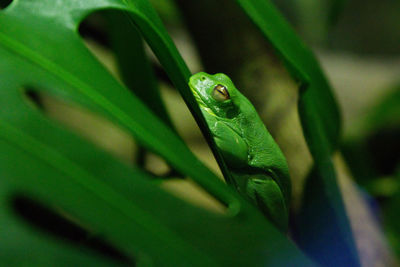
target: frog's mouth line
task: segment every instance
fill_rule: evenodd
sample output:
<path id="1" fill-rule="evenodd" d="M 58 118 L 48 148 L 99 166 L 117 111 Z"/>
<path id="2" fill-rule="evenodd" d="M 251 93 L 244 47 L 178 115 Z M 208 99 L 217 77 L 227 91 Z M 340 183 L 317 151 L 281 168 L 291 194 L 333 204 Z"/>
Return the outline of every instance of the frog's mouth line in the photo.
<path id="1" fill-rule="evenodd" d="M 199 105 L 202 110 L 204 110 L 211 115 L 217 117 L 215 113 L 214 113 L 212 109 L 207 106 L 204 101 L 196 90 L 189 84 L 189 86 L 194 96 L 196 101 Z"/>

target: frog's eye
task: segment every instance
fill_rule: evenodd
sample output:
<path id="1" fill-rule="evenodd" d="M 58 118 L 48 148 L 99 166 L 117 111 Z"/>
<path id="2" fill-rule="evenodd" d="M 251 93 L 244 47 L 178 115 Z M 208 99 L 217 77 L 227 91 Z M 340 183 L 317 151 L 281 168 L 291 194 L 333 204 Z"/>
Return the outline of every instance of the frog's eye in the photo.
<path id="1" fill-rule="evenodd" d="M 228 91 L 226 87 L 222 85 L 219 84 L 215 86 L 212 92 L 212 97 L 216 100 L 221 102 L 226 100 L 230 99 L 230 96 Z"/>

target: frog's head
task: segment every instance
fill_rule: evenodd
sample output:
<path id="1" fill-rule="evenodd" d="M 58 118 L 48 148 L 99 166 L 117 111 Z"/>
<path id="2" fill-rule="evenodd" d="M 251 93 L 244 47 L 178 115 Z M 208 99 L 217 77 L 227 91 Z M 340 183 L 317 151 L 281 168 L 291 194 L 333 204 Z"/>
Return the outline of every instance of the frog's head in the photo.
<path id="1" fill-rule="evenodd" d="M 189 81 L 189 85 L 201 109 L 214 116 L 225 118 L 233 118 L 239 111 L 240 92 L 236 88 L 229 77 L 227 75 L 220 73 L 213 75 L 208 74 L 203 72 L 199 72 L 191 77 Z"/>

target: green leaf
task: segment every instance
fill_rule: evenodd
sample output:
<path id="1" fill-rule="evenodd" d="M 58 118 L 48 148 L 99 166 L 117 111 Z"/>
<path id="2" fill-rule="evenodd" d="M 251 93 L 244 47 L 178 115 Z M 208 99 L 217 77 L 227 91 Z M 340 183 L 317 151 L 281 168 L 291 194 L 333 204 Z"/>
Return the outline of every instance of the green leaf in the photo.
<path id="1" fill-rule="evenodd" d="M 164 68 L 170 79 L 181 95 L 194 117 L 207 141 L 208 142 L 226 180 L 230 183 L 231 179 L 230 174 L 222 157 L 208 128 L 208 126 L 188 85 L 189 78 L 191 74 L 187 66 L 183 60 L 163 26 L 161 21 L 154 10 L 146 0 L 124 0 L 128 6 L 133 8 L 133 10 L 138 9 L 140 15 L 134 12 L 130 13 L 132 20 L 142 33 L 144 38 L 148 43 Z M 175 166 L 178 171 L 185 173 Z"/>
<path id="2" fill-rule="evenodd" d="M 122 15 L 120 11 L 107 11 L 104 17 L 107 19 L 111 43 L 116 56 L 120 73 L 125 85 L 148 107 L 162 120 L 173 129 L 173 125 L 161 97 L 157 82 L 149 61 L 144 50 L 143 41 L 139 31 L 129 18 L 127 14 Z M 144 148 L 140 146 L 137 151 L 135 161 L 139 166 L 144 166 L 146 152 Z"/>
<path id="3" fill-rule="evenodd" d="M 96 254 L 81 246 L 74 247 L 70 244 L 64 243 L 40 232 L 36 229 L 32 227 L 27 227 L 28 225 L 18 217 L 16 217 L 12 210 L 9 209 L 3 204 L 0 209 L 0 223 L 2 226 L 2 231 L 0 231 L 0 261 L 2 265 L 9 266 L 50 266 L 56 263 L 59 266 L 75 266 L 78 264 L 92 266 L 118 266 L 123 264 L 111 260 L 98 254 Z M 4 191 L 0 196 L 2 203 L 10 203 L 10 198 L 4 199 Z M 5 185 L 1 183 L 2 187 Z"/>
<path id="4" fill-rule="evenodd" d="M 276 50 L 278 54 L 283 60 L 293 75 L 300 83 L 299 113 L 304 134 L 315 163 L 316 178 L 312 179 L 313 183 L 308 183 L 310 189 L 318 187 L 319 190 L 305 190 L 313 193 L 312 197 L 308 195 L 304 204 L 304 214 L 315 216 L 302 217 L 299 231 L 301 236 L 301 246 L 305 247 L 314 257 L 324 264 L 346 263 L 352 266 L 360 265 L 349 222 L 346 214 L 341 194 L 336 181 L 335 173 L 331 159 L 331 154 L 339 141 L 340 121 L 338 109 L 329 85 L 319 65 L 312 52 L 302 43 L 288 23 L 271 3 L 265 0 L 236 0 L 239 4 Z M 334 244 L 334 249 L 329 245 L 321 246 L 320 242 L 326 242 L 326 236 L 321 234 L 320 238 L 310 238 L 320 232 L 333 237 L 339 241 Z M 321 224 L 324 220 L 322 214 L 329 216 L 329 225 Z"/>
<path id="5" fill-rule="evenodd" d="M 11 77 L 15 76 L 26 84 L 31 83 L 36 87 L 61 96 L 65 98 L 85 105 L 92 110 L 101 114 L 128 131 L 136 138 L 138 142 L 165 158 L 170 164 L 183 173 L 186 174 L 211 190 L 215 188 L 217 192 L 213 192 L 226 203 L 237 202 L 219 179 L 201 164 L 188 149 L 184 143 L 170 129 L 166 127 L 135 97 L 125 88 L 120 85 L 95 59 L 84 46 L 76 33 L 68 28 L 71 18 L 77 23 L 91 10 L 87 9 L 76 10 L 67 5 L 63 14 L 53 14 L 60 17 L 56 18 L 47 15 L 56 12 L 56 8 L 63 8 L 62 3 L 59 7 L 53 6 L 49 11 L 41 6 L 47 1 L 41 1 L 34 13 L 29 12 L 35 8 L 35 4 L 28 2 L 22 2 L 15 6 L 11 6 L 0 19 L 3 26 L 0 36 L 0 41 L 4 50 L 4 59 L 11 58 L 21 59 L 12 63 L 19 66 L 19 70 L 10 74 Z M 54 19 L 58 19 L 60 23 L 65 19 L 66 26 L 60 29 L 58 23 L 48 23 Z M 62 48 L 68 51 L 68 55 L 57 52 Z M 48 49 L 43 49 L 43 43 L 47 43 Z M 109 7 L 125 8 L 114 4 Z M 33 33 L 29 36 L 25 36 L 28 31 Z M 161 46 L 158 40 L 151 40 Z M 88 77 L 97 77 L 89 81 Z M 75 17 L 71 17 L 68 12 L 72 13 Z M 40 16 L 42 12 L 48 16 Z M 26 21 L 31 21 L 27 26 Z M 180 77 L 184 76 L 179 71 Z M 52 32 L 51 36 L 46 32 Z M 22 13 L 24 17 L 18 15 Z M 172 43 L 167 43 L 172 47 Z"/>
<path id="6" fill-rule="evenodd" d="M 312 266 L 311 262 L 284 236 L 273 227 L 257 210 L 221 181 L 194 156 L 179 137 L 126 88 L 116 81 L 85 47 L 77 32 L 78 24 L 93 11 L 108 9 L 117 9 L 128 13 L 132 21 L 139 29 L 188 103 L 195 103 L 187 85 L 188 70 L 156 14 L 147 1 L 90 0 L 86 1 L 70 0 L 59 1 L 44 0 L 40 1 L 15 1 L 6 9 L 0 12 L 0 107 L 0 197 L 0 204 L 19 196 L 27 197 L 71 217 L 83 227 L 95 235 L 100 235 L 132 260 L 136 260 L 139 264 L 208 266 L 219 265 L 258 265 L 279 266 L 283 265 Z M 67 131 L 27 104 L 22 92 L 26 86 L 80 105 L 103 116 L 128 132 L 142 145 L 161 156 L 182 173 L 188 176 L 223 203 L 229 207 L 227 214 L 215 214 L 193 206 L 171 195 L 152 182 L 148 174 L 134 167 L 127 166 Z M 0 207 L 0 213 L 7 225 L 17 220 L 9 205 L 3 203 Z M 15 224 L 15 231 L 22 234 L 26 229 L 24 224 Z M 40 238 L 39 232 L 36 237 L 26 237 L 31 245 L 36 241 L 31 238 Z M 192 105 L 194 113 L 201 120 L 197 106 Z M 75 257 L 71 251 L 71 261 L 80 261 L 78 253 Z M 25 247 L 16 248 L 21 256 Z M 42 235 L 41 242 L 47 242 Z M 39 253 L 37 260 L 44 255 Z"/>
<path id="7" fill-rule="evenodd" d="M 108 11 L 105 15 L 109 25 L 109 33 L 113 49 L 115 52 L 122 78 L 126 86 L 161 119 L 172 128 L 172 123 L 161 97 L 155 76 L 151 68 L 150 63 L 145 53 L 142 39 L 140 34 L 136 27 L 129 19 L 128 15 L 113 11 Z"/>

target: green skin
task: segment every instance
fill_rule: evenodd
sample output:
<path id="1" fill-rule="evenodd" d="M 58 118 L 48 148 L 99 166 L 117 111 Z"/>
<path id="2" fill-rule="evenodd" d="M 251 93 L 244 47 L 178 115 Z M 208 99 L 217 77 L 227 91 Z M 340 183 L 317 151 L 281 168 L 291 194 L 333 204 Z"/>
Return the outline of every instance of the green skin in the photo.
<path id="1" fill-rule="evenodd" d="M 243 195 L 258 207 L 269 220 L 283 232 L 287 232 L 288 224 L 288 211 L 291 189 L 288 167 L 285 157 L 259 117 L 255 109 L 248 99 L 239 92 L 227 75 L 221 73 L 213 75 L 201 72 L 190 77 L 189 85 L 205 118 L 216 143 L 231 173 L 233 180 L 233 186 Z"/>

